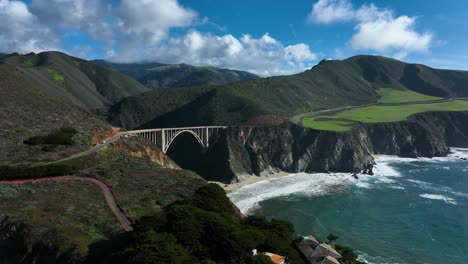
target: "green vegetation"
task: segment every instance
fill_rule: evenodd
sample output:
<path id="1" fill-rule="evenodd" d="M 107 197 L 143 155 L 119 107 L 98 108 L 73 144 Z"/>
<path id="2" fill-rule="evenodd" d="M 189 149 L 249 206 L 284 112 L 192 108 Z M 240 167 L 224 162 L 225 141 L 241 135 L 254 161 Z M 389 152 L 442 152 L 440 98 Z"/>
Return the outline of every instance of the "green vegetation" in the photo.
<path id="1" fill-rule="evenodd" d="M 358 256 L 351 247 L 345 246 L 338 244 L 334 244 L 333 247 L 341 254 L 343 258 L 341 260 L 340 258 L 340 263 L 345 264 L 365 264 L 365 262 L 362 262 L 357 260 Z"/>
<path id="2" fill-rule="evenodd" d="M 352 126 L 352 122 L 339 120 L 335 120 L 324 116 L 316 116 L 318 117 L 310 118 L 304 118 L 302 121 L 302 125 L 306 127 L 313 128 L 319 130 L 342 132 L 348 131 L 352 129 L 351 124 Z"/>
<path id="3" fill-rule="evenodd" d="M 468 111 L 468 101 L 456 100 L 439 103 L 417 104 L 394 106 L 371 106 L 349 110 L 337 114 L 331 117 L 332 118 L 344 119 L 359 122 L 369 123 L 392 122 L 405 120 L 410 116 L 419 113 L 435 111 L 433 112 L 446 111 Z"/>
<path id="4" fill-rule="evenodd" d="M 438 103 L 421 103 L 392 106 L 377 105 L 358 108 L 348 110 L 329 116 L 317 116 L 303 119 L 302 124 L 303 126 L 321 130 L 335 131 L 340 132 L 347 131 L 352 129 L 352 122 L 375 123 L 390 122 L 394 122 L 406 120 L 409 116 L 420 113 L 427 112 L 454 111 L 468 111 L 468 101 L 457 100 Z"/>
<path id="5" fill-rule="evenodd" d="M 338 239 L 339 237 L 332 233 L 330 233 L 327 237 L 328 243 L 330 244 L 334 241 Z"/>
<path id="6" fill-rule="evenodd" d="M 430 96 L 412 91 L 410 90 L 398 90 L 390 88 L 382 88 L 378 90 L 378 94 L 382 97 L 377 101 L 380 103 L 393 103 L 412 102 L 429 101 L 443 99 L 439 97 Z"/>
<path id="7" fill-rule="evenodd" d="M 257 79 L 259 77 L 254 74 L 246 72 L 226 69 L 222 69 L 211 67 L 200 67 L 183 64 L 169 65 L 156 63 L 138 64 L 119 64 L 101 60 L 94 61 L 94 62 L 103 66 L 110 68 L 128 75 L 137 80 L 147 87 L 153 89 L 190 87 L 204 85 L 221 85 L 237 81 Z"/>
<path id="8" fill-rule="evenodd" d="M 52 75 L 55 81 L 59 83 L 62 87 L 65 87 L 65 78 L 55 69 L 50 67 L 48 68 L 47 69 L 48 73 Z"/>
<path id="9" fill-rule="evenodd" d="M 62 127 L 62 128 L 44 136 L 35 136 L 28 139 L 24 141 L 24 144 L 31 145 L 47 144 L 56 145 L 73 145 L 76 143 L 73 139 L 74 135 L 78 133 L 74 128 L 66 127 Z"/>
<path id="10" fill-rule="evenodd" d="M 223 190 L 217 184 L 209 184 L 196 191 L 195 195 L 191 198 L 179 201 L 169 206 L 162 211 L 141 218 L 135 226 L 130 246 L 113 253 L 110 258 L 125 263 L 265 263 L 269 262 L 261 262 L 259 257 L 253 258 L 251 250 L 255 248 L 260 251 L 269 251 L 288 256 L 293 264 L 298 263 L 304 263 L 299 254 L 291 244 L 294 233 L 292 225 L 287 222 L 276 220 L 269 221 L 263 218 L 252 216 L 242 219 L 236 211 Z M 103 262 L 96 256 L 91 256 L 95 262 Z M 101 252 L 101 258 L 105 259 L 110 257 Z"/>
<path id="11" fill-rule="evenodd" d="M 0 179 L 4 180 L 13 179 L 31 179 L 43 177 L 48 176 L 58 176 L 72 174 L 78 171 L 78 168 L 72 165 L 63 163 L 57 163 L 53 164 L 31 165 L 1 166 L 0 167 Z"/>

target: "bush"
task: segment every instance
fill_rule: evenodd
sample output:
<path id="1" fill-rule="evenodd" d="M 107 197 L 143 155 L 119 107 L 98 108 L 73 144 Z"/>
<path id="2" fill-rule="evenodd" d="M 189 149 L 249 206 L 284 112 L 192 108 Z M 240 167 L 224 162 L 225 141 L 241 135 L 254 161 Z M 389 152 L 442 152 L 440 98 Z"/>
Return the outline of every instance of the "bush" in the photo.
<path id="1" fill-rule="evenodd" d="M 168 244 L 173 244 L 172 235 L 177 243 L 167 248 L 157 246 L 159 252 L 157 256 L 169 254 L 161 251 L 168 250 L 172 252 L 174 247 L 179 246 L 191 255 L 192 261 L 187 263 L 229 263 L 268 263 L 265 258 L 259 257 L 253 258 L 251 252 L 255 247 L 261 251 L 267 251 L 288 256 L 292 263 L 304 263 L 296 250 L 292 246 L 293 229 L 291 224 L 287 222 L 256 217 L 252 217 L 242 220 L 235 214 L 231 203 L 222 188 L 214 184 L 208 184 L 198 190 L 192 198 L 177 202 L 165 208 L 162 212 L 141 218 L 135 226 L 133 237 L 135 241 L 132 247 L 123 252 L 131 252 L 135 256 L 153 256 L 151 252 L 154 248 L 154 241 L 148 238 L 162 234 L 170 234 L 170 236 L 164 236 Z M 135 259 L 130 263 L 139 263 Z"/>
<path id="2" fill-rule="evenodd" d="M 340 263 L 347 264 L 364 264 L 366 263 L 357 260 L 358 256 L 357 255 L 351 247 L 335 244 L 334 247 L 342 256 L 344 258 L 340 259 Z"/>
<path id="3" fill-rule="evenodd" d="M 52 145 L 74 145 L 75 143 L 73 139 L 73 137 L 77 132 L 74 128 L 64 127 L 62 128 L 44 136 L 35 136 L 28 139 L 23 142 L 24 144 L 31 145 L 49 144 Z"/>
<path id="4" fill-rule="evenodd" d="M 0 179 L 6 180 L 13 179 L 32 179 L 41 177 L 46 176 L 56 176 L 67 175 L 72 174 L 78 171 L 78 168 L 68 164 L 60 164 L 51 164 L 31 166 L 27 165 L 11 166 L 0 166 Z"/>

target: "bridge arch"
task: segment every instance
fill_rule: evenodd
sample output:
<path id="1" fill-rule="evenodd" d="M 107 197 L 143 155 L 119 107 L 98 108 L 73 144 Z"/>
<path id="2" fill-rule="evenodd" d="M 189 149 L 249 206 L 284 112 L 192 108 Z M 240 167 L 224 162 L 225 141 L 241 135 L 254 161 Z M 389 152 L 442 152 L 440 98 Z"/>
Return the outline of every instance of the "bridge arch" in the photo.
<path id="1" fill-rule="evenodd" d="M 167 153 L 167 151 L 173 142 L 177 137 L 178 136 L 183 133 L 188 133 L 194 136 L 197 141 L 203 148 L 206 147 L 203 140 L 201 139 L 199 135 L 191 130 L 185 129 L 183 130 L 177 131 L 176 133 L 171 136 L 172 137 L 168 139 L 168 143 L 166 144 L 165 145 L 163 151 L 165 153 Z"/>
<path id="2" fill-rule="evenodd" d="M 228 127 L 224 126 L 200 126 L 198 127 L 187 127 L 165 128 L 144 129 L 136 130 L 132 130 L 121 133 L 126 136 L 133 135 L 137 135 L 142 137 L 152 142 L 160 149 L 165 153 L 166 153 L 169 147 L 178 136 L 183 133 L 190 133 L 203 148 L 207 148 L 209 144 L 209 139 L 211 135 L 217 133 L 222 130 Z"/>

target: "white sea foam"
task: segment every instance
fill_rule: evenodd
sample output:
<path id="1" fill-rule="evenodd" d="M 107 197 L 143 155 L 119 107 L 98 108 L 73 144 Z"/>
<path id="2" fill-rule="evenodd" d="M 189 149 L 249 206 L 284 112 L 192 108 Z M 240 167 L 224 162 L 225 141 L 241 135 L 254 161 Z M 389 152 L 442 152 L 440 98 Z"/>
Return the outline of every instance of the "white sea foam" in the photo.
<path id="1" fill-rule="evenodd" d="M 330 193 L 344 192 L 349 186 L 353 185 L 359 188 L 369 189 L 374 188 L 376 182 L 390 185 L 395 189 L 403 189 L 403 187 L 397 185 L 395 180 L 391 179 L 393 177 L 401 177 L 400 173 L 390 165 L 391 162 L 378 160 L 374 170 L 374 175 L 359 174 L 357 179 L 353 178 L 351 174 L 347 173 L 334 173 L 330 174 L 322 173 L 309 174 L 303 173 L 294 174 L 284 177 L 261 181 L 253 184 L 244 186 L 229 194 L 230 198 L 243 213 L 246 213 L 257 206 L 261 201 L 277 197 L 286 197 L 291 195 L 312 197 L 326 195 Z"/>
<path id="2" fill-rule="evenodd" d="M 353 185 L 359 188 L 370 189 L 375 187 L 376 183 L 385 184 L 388 188 L 402 190 L 406 189 L 393 178 L 402 176 L 398 170 L 391 164 L 396 163 L 409 163 L 418 161 L 435 162 L 454 160 L 459 160 L 463 157 L 468 157 L 468 149 L 453 148 L 453 153 L 447 157 L 429 158 L 403 158 L 392 156 L 380 156 L 375 158 L 376 164 L 373 170 L 374 176 L 359 174 L 358 179 L 354 179 L 350 173 L 334 173 L 330 174 L 322 173 L 309 174 L 305 173 L 291 174 L 288 176 L 258 182 L 244 186 L 229 194 L 230 199 L 235 203 L 242 213 L 246 213 L 257 206 L 262 201 L 277 197 L 300 196 L 306 196 L 310 197 L 319 196 L 345 191 L 349 186 Z M 430 183 L 425 182 L 412 179 L 407 180 L 413 183 L 426 191 L 447 192 L 457 196 L 462 196 L 467 194 L 454 192 L 451 188 L 442 186 L 436 186 Z M 454 199 L 445 201 L 449 202 L 454 202 Z"/>
<path id="3" fill-rule="evenodd" d="M 340 192 L 344 191 L 346 186 L 358 181 L 349 174 L 343 173 L 337 173 L 329 174 L 321 173 L 313 174 L 300 173 L 288 175 L 289 176 L 262 181 L 249 185 L 244 186 L 229 194 L 230 199 L 235 203 L 242 213 L 246 213 L 260 202 L 264 200 L 276 197 L 286 197 L 292 194 L 297 195 L 310 196 L 308 197 L 327 195 L 325 194 Z"/>
<path id="4" fill-rule="evenodd" d="M 455 200 L 455 199 L 443 195 L 437 194 L 431 194 L 426 193 L 418 195 L 423 198 L 434 200 L 438 200 L 445 201 L 445 203 L 450 204 L 448 203 L 456 205 L 457 204 Z"/>

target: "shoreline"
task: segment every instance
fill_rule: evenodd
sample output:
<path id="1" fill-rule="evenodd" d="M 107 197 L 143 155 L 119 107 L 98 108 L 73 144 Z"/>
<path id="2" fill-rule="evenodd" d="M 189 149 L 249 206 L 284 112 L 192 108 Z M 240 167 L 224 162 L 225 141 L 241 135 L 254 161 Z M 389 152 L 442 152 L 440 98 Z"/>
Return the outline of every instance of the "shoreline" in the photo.
<path id="1" fill-rule="evenodd" d="M 225 190 L 228 194 L 233 192 L 244 186 L 249 185 L 265 180 L 269 180 L 283 177 L 288 176 L 295 173 L 290 173 L 282 171 L 275 173 L 265 176 L 261 176 L 251 175 L 246 179 L 242 181 L 235 183 L 227 184 L 219 182 L 214 181 L 210 181 L 210 183 L 216 183 Z M 412 158 L 403 158 L 396 155 L 380 154 L 371 154 L 374 159 L 399 159 L 406 160 L 404 159 L 413 160 L 428 160 L 449 159 L 455 159 L 453 160 L 463 159 L 463 157 L 455 156 L 455 155 L 460 153 L 454 153 L 457 151 L 468 151 L 468 148 L 455 148 L 451 147 L 451 153 L 444 157 L 438 157 L 428 158 L 424 157 Z M 353 173 L 348 173 L 351 175 Z"/>
<path id="2" fill-rule="evenodd" d="M 235 191 L 244 186 L 259 182 L 260 181 L 283 177 L 290 175 L 291 173 L 280 171 L 281 172 L 274 173 L 267 176 L 260 176 L 252 175 L 246 179 L 240 182 L 228 184 L 223 183 L 214 181 L 210 181 L 210 183 L 216 183 L 226 191 L 226 193 L 230 193 Z"/>

